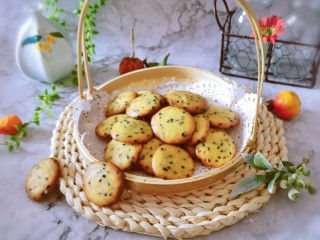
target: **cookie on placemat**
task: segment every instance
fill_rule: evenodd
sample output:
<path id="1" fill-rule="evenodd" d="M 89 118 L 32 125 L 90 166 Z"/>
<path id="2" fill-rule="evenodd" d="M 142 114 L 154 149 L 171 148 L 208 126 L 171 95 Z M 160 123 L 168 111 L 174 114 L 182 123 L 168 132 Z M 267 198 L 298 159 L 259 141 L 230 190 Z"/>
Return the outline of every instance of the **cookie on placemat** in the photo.
<path id="1" fill-rule="evenodd" d="M 129 144 L 120 142 L 115 140 L 111 140 L 108 144 L 105 150 L 105 160 L 113 163 L 118 166 L 121 170 L 125 170 L 130 168 L 136 164 L 138 160 L 140 151 L 141 151 L 141 145 L 138 144 L 136 145 Z"/>
<path id="2" fill-rule="evenodd" d="M 162 96 L 160 94 L 154 93 L 147 93 L 139 96 L 132 101 L 130 103 L 126 110 L 126 114 L 131 117 L 136 118 L 140 118 L 149 115 L 153 114 L 158 111 L 161 107 L 162 100 Z"/>
<path id="3" fill-rule="evenodd" d="M 150 140 L 142 146 L 142 148 L 141 152 L 139 156 L 139 164 L 144 171 L 149 174 L 152 175 L 154 174 L 152 167 L 152 158 L 154 153 L 157 149 L 159 147 L 163 144 L 160 140 L 156 138 L 153 138 Z"/>
<path id="4" fill-rule="evenodd" d="M 173 144 L 180 144 L 185 142 L 189 140 L 192 136 L 194 132 L 195 128 L 195 121 L 193 117 L 190 113 L 183 109 L 175 107 L 168 106 L 161 109 L 153 116 L 151 120 L 151 124 L 154 134 L 161 140 L 166 143 Z"/>
<path id="5" fill-rule="evenodd" d="M 191 92 L 185 91 L 169 91 L 165 96 L 165 97 L 171 107 L 172 106 L 182 108 L 186 110 L 192 114 L 196 114 L 203 113 L 207 108 L 207 101 L 201 96 L 197 94 Z"/>
<path id="6" fill-rule="evenodd" d="M 106 139 L 107 140 L 111 138 L 111 130 L 114 124 L 115 123 L 123 119 L 130 118 L 125 114 L 118 114 L 109 117 L 105 119 L 98 124 L 95 129 L 95 132 L 98 137 L 102 139 Z"/>
<path id="7" fill-rule="evenodd" d="M 152 167 L 155 175 L 160 178 L 167 180 L 179 179 L 183 178 L 187 178 L 192 176 L 195 169 L 195 166 L 193 160 L 189 154 L 189 153 L 179 147 L 171 145 L 165 144 L 159 147 L 158 147 L 153 156 L 152 161 Z"/>
<path id="8" fill-rule="evenodd" d="M 230 136 L 223 130 L 210 129 L 207 138 L 201 143 L 196 146 L 196 153 L 197 157 L 201 160 L 202 164 L 209 167 L 219 167 L 223 165 L 232 160 L 236 153 L 236 146 L 234 142 Z"/>
<path id="9" fill-rule="evenodd" d="M 60 166 L 58 160 L 54 158 L 45 158 L 40 161 L 33 167 L 29 173 L 25 183 L 25 188 L 27 193 L 30 198 L 36 201 L 39 201 L 55 187 L 58 182 L 60 175 Z"/>
<path id="10" fill-rule="evenodd" d="M 204 114 L 205 115 L 206 115 L 210 122 L 210 125 L 217 128 L 224 129 L 229 128 L 233 126 L 236 126 L 239 122 L 239 115 L 235 112 L 229 109 L 223 107 L 210 105 L 208 109 Z"/>
<path id="11" fill-rule="evenodd" d="M 208 119 L 204 115 L 200 114 L 194 116 L 195 124 L 195 130 L 191 138 L 188 142 L 188 143 L 193 144 L 197 144 L 201 142 L 207 137 L 210 125 L 210 123 Z"/>
<path id="12" fill-rule="evenodd" d="M 196 147 L 195 146 L 195 145 L 184 144 L 183 147 L 190 155 L 193 159 L 199 161 L 199 160 L 195 152 Z"/>
<path id="13" fill-rule="evenodd" d="M 105 110 L 105 114 L 107 117 L 110 116 L 117 114 L 123 113 L 125 112 L 127 107 L 130 103 L 131 101 L 137 97 L 137 93 L 133 91 L 127 91 L 118 95 L 111 100 L 107 105 Z"/>
<path id="14" fill-rule="evenodd" d="M 126 118 L 119 121 L 115 123 L 114 124 L 111 130 L 111 134 L 112 138 L 118 141 L 131 144 L 143 143 L 146 142 L 153 137 L 153 134 L 152 129 L 148 123 L 144 121 L 130 118 Z"/>
<path id="15" fill-rule="evenodd" d="M 117 202 L 120 198 L 123 192 L 125 184 L 125 178 L 124 174 L 117 166 L 110 162 L 100 161 L 96 161 L 88 166 L 83 176 L 84 190 L 87 199 L 98 206 L 102 207 L 106 207 L 111 205 Z"/>

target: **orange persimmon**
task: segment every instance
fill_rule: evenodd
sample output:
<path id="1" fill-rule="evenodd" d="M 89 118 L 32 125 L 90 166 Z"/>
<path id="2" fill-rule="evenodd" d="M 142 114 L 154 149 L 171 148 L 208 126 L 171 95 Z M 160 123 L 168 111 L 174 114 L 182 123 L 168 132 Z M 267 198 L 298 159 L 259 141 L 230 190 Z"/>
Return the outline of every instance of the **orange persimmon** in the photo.
<path id="1" fill-rule="evenodd" d="M 16 115 L 10 115 L 0 118 L 0 134 L 9 135 L 15 135 L 19 133 L 19 132 L 16 128 L 16 126 L 22 126 L 23 123 L 22 122 L 20 118 Z"/>

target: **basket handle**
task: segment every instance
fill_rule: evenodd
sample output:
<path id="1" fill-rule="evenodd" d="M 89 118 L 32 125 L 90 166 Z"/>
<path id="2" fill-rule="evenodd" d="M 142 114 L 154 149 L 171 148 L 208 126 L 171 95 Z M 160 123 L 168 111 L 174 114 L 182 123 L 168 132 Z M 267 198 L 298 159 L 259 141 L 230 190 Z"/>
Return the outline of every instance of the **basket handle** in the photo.
<path id="1" fill-rule="evenodd" d="M 89 67 L 88 59 L 88 55 L 86 50 L 85 33 L 85 21 L 87 12 L 90 2 L 90 0 L 85 0 L 79 18 L 77 37 L 77 70 L 78 84 L 80 100 L 85 98 L 83 91 L 83 71 L 82 62 L 83 60 L 84 69 L 84 73 L 86 80 L 89 94 L 92 94 L 95 90 L 93 86 Z"/>
<path id="2" fill-rule="evenodd" d="M 254 142 L 257 132 L 257 118 L 260 104 L 260 100 L 262 95 L 262 90 L 265 72 L 265 52 L 263 39 L 260 27 L 258 23 L 258 20 L 253 10 L 249 4 L 244 0 L 235 0 L 246 13 L 248 19 L 251 26 L 255 42 L 257 56 L 258 70 L 258 75 L 257 94 L 256 105 L 254 121 L 253 130 L 249 139 L 253 142 Z"/>
<path id="3" fill-rule="evenodd" d="M 254 120 L 253 130 L 251 135 L 250 140 L 254 141 L 257 131 L 257 117 L 260 103 L 260 99 L 262 95 L 262 89 L 264 77 L 265 69 L 265 52 L 263 40 L 261 31 L 258 22 L 257 18 L 253 10 L 249 4 L 244 0 L 235 0 L 238 5 L 245 11 L 251 26 L 254 37 L 257 55 L 258 71 L 257 97 L 256 104 L 256 110 Z M 84 70 L 89 92 L 91 95 L 95 90 L 92 85 L 92 83 L 88 61 L 88 59 L 85 44 L 85 19 L 90 0 L 85 0 L 84 4 L 81 11 L 80 16 L 78 27 L 77 40 L 77 53 L 78 75 L 78 82 L 80 99 L 84 99 L 83 87 L 82 64 L 82 60 L 84 63 Z"/>

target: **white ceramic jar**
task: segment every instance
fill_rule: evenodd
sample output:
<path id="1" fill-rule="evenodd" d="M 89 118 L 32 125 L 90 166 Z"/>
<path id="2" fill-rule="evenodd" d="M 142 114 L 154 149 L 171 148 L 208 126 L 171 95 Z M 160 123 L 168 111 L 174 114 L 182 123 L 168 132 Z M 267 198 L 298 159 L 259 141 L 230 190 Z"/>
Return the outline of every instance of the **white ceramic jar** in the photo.
<path id="1" fill-rule="evenodd" d="M 16 58 L 19 68 L 29 77 L 33 79 L 45 82 L 54 82 L 67 77 L 73 71 L 75 64 L 71 44 L 66 33 L 60 28 L 45 18 L 42 13 L 42 7 L 39 6 L 35 8 L 28 9 L 30 16 L 28 20 L 23 24 L 19 32 L 16 50 Z"/>

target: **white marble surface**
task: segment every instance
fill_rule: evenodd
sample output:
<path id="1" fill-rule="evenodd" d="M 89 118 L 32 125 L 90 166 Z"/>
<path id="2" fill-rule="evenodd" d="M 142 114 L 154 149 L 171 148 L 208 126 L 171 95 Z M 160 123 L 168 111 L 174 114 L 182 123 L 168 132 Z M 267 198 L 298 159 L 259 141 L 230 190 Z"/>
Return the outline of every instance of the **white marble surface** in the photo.
<path id="1" fill-rule="evenodd" d="M 98 85 L 118 75 L 117 71 L 119 60 L 124 56 L 130 54 L 130 27 L 135 26 L 136 42 L 136 55 L 142 58 L 147 57 L 151 60 L 158 60 L 170 52 L 169 64 L 199 67 L 219 74 L 218 70 L 220 47 L 220 35 L 213 14 L 213 1 L 199 0 L 125 0 L 110 0 L 99 16 L 98 28 L 102 33 L 96 39 L 98 47 L 94 63 L 92 64 L 94 83 Z M 157 239 L 152 237 L 118 231 L 99 226 L 76 213 L 67 204 L 62 196 L 53 196 L 48 202 L 36 203 L 28 199 L 24 190 L 24 183 L 27 173 L 37 161 L 49 155 L 51 134 L 57 118 L 67 104 L 77 96 L 77 88 L 69 87 L 62 90 L 59 100 L 54 105 L 53 111 L 55 120 L 42 116 L 40 127 L 33 126 L 28 129 L 28 137 L 23 140 L 20 149 L 10 153 L 0 146 L 0 240 L 59 239 L 63 240 L 106 239 Z M 205 239 L 287 240 L 296 239 L 313 240 L 320 239 L 320 193 L 312 197 L 305 193 L 297 204 L 286 199 L 286 192 L 278 191 L 259 212 L 251 214 L 236 224 L 205 237 L 194 238 Z M 17 68 L 14 55 L 16 37 L 19 27 L 27 18 L 22 6 L 31 1 L 23 0 L 4 1 L 0 2 L 0 116 L 15 113 L 27 122 L 33 114 L 33 108 L 40 105 L 35 96 L 49 85 L 28 79 Z M 312 170 L 311 181 L 320 189 L 320 106 L 320 77 L 314 89 L 295 88 L 281 85 L 264 84 L 263 97 L 270 100 L 278 92 L 285 89 L 291 89 L 298 93 L 302 102 L 301 115 L 292 121 L 284 123 L 290 160 L 298 163 L 312 148 L 315 154 L 310 166 Z M 255 88 L 255 81 L 237 80 L 251 88 Z M 0 142 L 5 141 L 4 137 L 0 135 Z M 74 31 L 75 25 L 71 24 L 70 29 Z"/>

